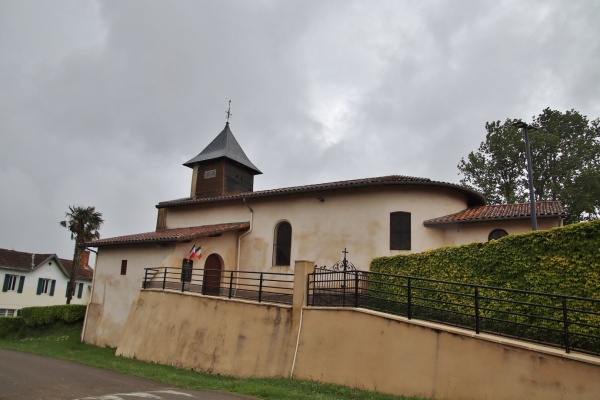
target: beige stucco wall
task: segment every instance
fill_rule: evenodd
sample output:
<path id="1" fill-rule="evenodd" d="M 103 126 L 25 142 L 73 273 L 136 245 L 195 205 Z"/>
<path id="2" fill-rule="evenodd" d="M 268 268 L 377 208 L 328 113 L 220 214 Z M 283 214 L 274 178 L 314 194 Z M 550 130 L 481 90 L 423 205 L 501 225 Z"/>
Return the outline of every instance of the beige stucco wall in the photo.
<path id="1" fill-rule="evenodd" d="M 117 350 L 117 355 L 202 371 L 229 375 L 261 377 L 288 376 L 291 366 L 295 343 L 291 307 L 212 298 L 190 293 L 183 294 L 173 291 L 146 290 L 141 293 L 133 308 Z"/>
<path id="2" fill-rule="evenodd" d="M 449 246 L 467 244 L 475 242 L 483 242 L 487 241 L 489 234 L 495 229 L 503 229 L 509 234 L 518 234 L 531 232 L 531 219 L 516 219 L 514 220 L 483 222 L 473 222 L 457 224 L 446 224 L 431 226 L 427 229 L 437 230 L 442 234 L 444 243 Z M 562 221 L 558 218 L 539 218 L 537 221 L 539 230 L 545 230 L 557 227 L 562 226 Z"/>
<path id="3" fill-rule="evenodd" d="M 600 393 L 600 359 L 586 356 L 569 356 L 561 351 L 517 342 L 488 335 L 477 335 L 473 332 L 395 317 L 365 310 L 335 309 L 312 309 L 304 308 L 301 338 L 293 376 L 300 379 L 310 379 L 403 395 L 440 399 L 506 400 L 521 399 L 597 399 Z"/>
<path id="4" fill-rule="evenodd" d="M 367 269 L 374 257 L 416 252 L 445 245 L 445 231 L 423 227 L 424 220 L 460 211 L 467 207 L 465 196 L 456 191 L 441 187 L 430 187 L 417 185 L 362 188 L 285 196 L 247 199 L 245 204 L 241 200 L 234 202 L 221 202 L 176 208 L 169 208 L 167 214 L 167 227 L 172 228 L 188 226 L 217 224 L 227 222 L 252 221 L 252 232 L 241 239 L 241 265 L 243 269 L 257 271 L 285 271 L 294 269 L 273 267 L 273 243 L 275 227 L 279 222 L 286 221 L 292 225 L 292 244 L 291 259 L 312 259 L 319 265 L 331 265 L 343 258 L 342 249 L 348 248 L 349 258 L 358 268 Z M 406 211 L 411 213 L 412 235 L 412 251 L 394 251 L 389 249 L 389 226 L 390 212 Z"/>
<path id="5" fill-rule="evenodd" d="M 146 246 L 142 247 L 122 246 L 111 248 L 102 248 L 98 253 L 92 291 L 92 296 L 84 324 L 83 341 L 99 346 L 107 346 L 116 347 L 129 313 L 131 305 L 137 296 L 142 285 L 144 274 L 144 268 L 159 266 L 163 263 L 170 265 L 175 263 L 170 261 L 173 251 L 173 246 L 163 245 L 159 246 Z M 122 260 L 127 260 L 127 275 L 120 275 Z"/>
<path id="6" fill-rule="evenodd" d="M 144 278 L 145 268 L 181 267 L 183 259 L 187 257 L 193 244 L 202 246 L 202 258 L 194 261 L 194 268 L 203 269 L 206 258 L 211 254 L 218 254 L 222 261 L 224 270 L 237 270 L 237 250 L 238 236 L 237 232 L 229 232 L 217 237 L 211 237 L 201 238 L 193 242 L 159 245 L 136 245 L 102 247 L 98 254 L 91 301 L 86 317 L 83 340 L 87 343 L 103 346 L 116 347 L 120 338 L 131 307 L 139 292 Z M 121 261 L 128 260 L 127 275 L 120 275 Z M 163 277 L 158 273 L 152 279 L 159 280 Z"/>
<path id="7" fill-rule="evenodd" d="M 597 399 L 600 392 L 600 358 L 571 354 L 558 350 L 444 326 L 392 316 L 367 310 L 349 309 L 305 308 L 294 318 L 290 306 L 259 304 L 173 291 L 146 290 L 142 292 L 133 308 L 117 350 L 119 355 L 186 368 L 234 376 L 283 377 L 291 375 L 296 378 L 338 384 L 394 394 L 438 399 L 489 400 L 528 399 Z"/>

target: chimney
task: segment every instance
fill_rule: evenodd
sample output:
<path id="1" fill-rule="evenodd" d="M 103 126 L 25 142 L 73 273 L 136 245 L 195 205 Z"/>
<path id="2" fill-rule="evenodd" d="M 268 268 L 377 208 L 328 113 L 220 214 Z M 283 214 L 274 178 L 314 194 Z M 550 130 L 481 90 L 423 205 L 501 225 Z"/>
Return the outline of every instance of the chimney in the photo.
<path id="1" fill-rule="evenodd" d="M 84 250 L 81 256 L 81 264 L 84 268 L 89 265 L 90 250 Z"/>

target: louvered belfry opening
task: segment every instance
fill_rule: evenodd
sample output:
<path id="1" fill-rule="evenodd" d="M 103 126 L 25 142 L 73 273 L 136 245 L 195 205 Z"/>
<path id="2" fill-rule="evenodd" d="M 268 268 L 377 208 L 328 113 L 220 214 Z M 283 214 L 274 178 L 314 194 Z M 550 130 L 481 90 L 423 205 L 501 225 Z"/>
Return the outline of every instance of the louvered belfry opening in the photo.
<path id="1" fill-rule="evenodd" d="M 232 133 L 228 122 L 222 132 L 198 155 L 184 164 L 184 165 L 194 169 L 191 194 L 192 197 L 203 198 L 219 197 L 234 194 L 253 191 L 254 175 L 262 173 L 248 158 Z"/>

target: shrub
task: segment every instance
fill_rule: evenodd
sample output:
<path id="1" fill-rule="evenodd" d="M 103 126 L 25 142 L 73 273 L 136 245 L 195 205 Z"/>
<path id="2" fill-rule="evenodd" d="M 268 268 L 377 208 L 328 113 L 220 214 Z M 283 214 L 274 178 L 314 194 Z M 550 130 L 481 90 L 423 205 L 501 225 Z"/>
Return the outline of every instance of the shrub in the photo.
<path id="1" fill-rule="evenodd" d="M 23 317 L 4 317 L 0 319 L 0 338 L 5 338 L 10 335 L 19 335 L 23 329 L 25 325 Z"/>
<path id="2" fill-rule="evenodd" d="M 371 263 L 370 271 L 406 277 L 410 276 L 500 288 L 506 288 L 600 300 L 600 220 L 546 230 L 510 236 L 484 243 L 474 243 L 462 246 L 440 248 L 416 254 L 376 258 Z M 560 344 L 563 340 L 561 329 L 563 316 L 560 297 L 539 296 L 534 294 L 502 291 L 487 288 L 480 289 L 482 330 L 529 338 L 536 341 Z M 414 301 L 414 317 L 434 320 L 451 319 L 447 322 L 463 326 L 471 325 L 463 317 L 461 304 L 468 303 L 468 287 L 462 288 L 457 285 L 450 289 L 443 284 L 418 281 L 421 292 L 413 292 L 413 296 L 422 296 Z M 569 298 L 568 303 L 571 341 L 574 346 L 600 353 L 600 344 L 592 343 L 600 334 L 600 302 L 581 301 Z M 402 308 L 407 299 L 405 278 L 385 276 L 378 282 L 371 282 L 371 291 L 378 294 L 370 302 L 380 307 L 386 303 L 389 308 Z M 437 310 L 429 308 L 432 303 L 450 312 L 445 316 L 435 315 Z M 430 290 L 426 294 L 421 290 Z"/>
<path id="3" fill-rule="evenodd" d="M 27 326 L 38 326 L 51 324 L 57 321 L 63 321 L 68 323 L 72 323 L 81 320 L 85 317 L 86 307 L 85 305 L 55 305 L 57 306 L 30 307 L 21 309 L 24 322 Z"/>

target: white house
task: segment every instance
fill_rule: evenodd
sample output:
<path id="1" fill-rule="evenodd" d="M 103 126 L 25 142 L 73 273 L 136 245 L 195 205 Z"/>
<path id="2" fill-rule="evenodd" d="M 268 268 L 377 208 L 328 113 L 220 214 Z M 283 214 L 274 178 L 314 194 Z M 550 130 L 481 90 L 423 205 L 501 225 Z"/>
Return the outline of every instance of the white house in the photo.
<path id="1" fill-rule="evenodd" d="M 372 258 L 423 251 L 443 246 L 490 240 L 510 234 L 530 231 L 529 205 L 523 204 L 487 206 L 481 194 L 462 186 L 423 178 L 397 175 L 258 191 L 253 190 L 254 176 L 262 173 L 248 158 L 235 138 L 227 122 L 222 132 L 199 154 L 183 165 L 192 169 L 190 197 L 158 203 L 156 231 L 96 240 L 86 245 L 99 248 L 93 290 L 85 326 L 84 341 L 102 346 L 116 346 L 134 300 L 139 292 L 146 267 L 180 267 L 192 247 L 201 247 L 202 258 L 194 263 L 194 268 L 229 271 L 293 272 L 294 260 L 311 260 L 317 264 L 330 266 L 342 258 L 342 250 L 347 249 L 351 260 L 357 268 L 367 270 Z M 560 202 L 541 202 L 537 206 L 539 230 L 561 226 L 564 212 Z M 218 273 L 212 278 L 218 286 L 226 275 Z"/>
<path id="2" fill-rule="evenodd" d="M 0 316 L 16 316 L 21 308 L 36 306 L 44 306 L 66 304 L 67 287 L 72 266 L 72 261 L 58 258 L 55 254 L 37 254 L 5 249 L 0 249 L 0 282 L 2 282 L 2 290 L 0 294 Z M 90 298 L 93 269 L 88 266 L 89 252 L 85 252 L 83 260 L 84 267 L 79 270 L 76 277 L 75 294 L 70 304 L 87 304 Z"/>

